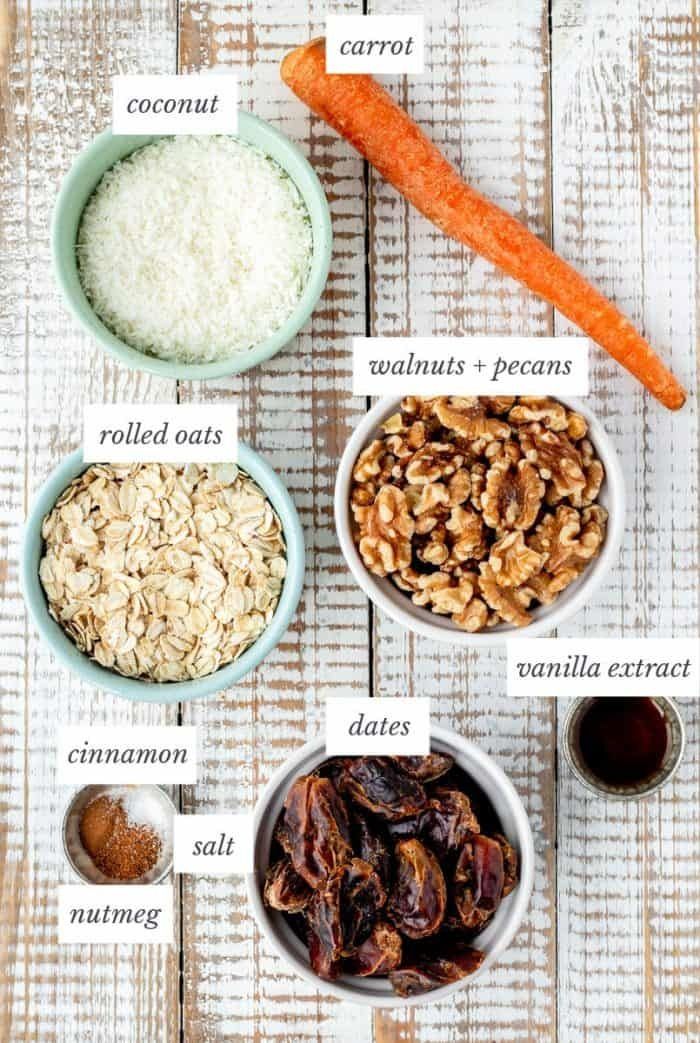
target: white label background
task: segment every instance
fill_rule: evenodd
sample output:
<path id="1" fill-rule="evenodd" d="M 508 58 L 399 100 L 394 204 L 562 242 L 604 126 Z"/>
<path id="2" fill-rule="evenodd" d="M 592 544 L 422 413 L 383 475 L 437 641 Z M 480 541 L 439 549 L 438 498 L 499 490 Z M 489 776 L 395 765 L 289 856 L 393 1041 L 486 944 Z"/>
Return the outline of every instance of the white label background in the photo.
<path id="1" fill-rule="evenodd" d="M 84 414 L 83 451 L 85 463 L 151 463 L 235 463 L 237 459 L 237 404 L 110 404 L 86 404 Z M 160 431 L 167 421 L 167 440 L 162 444 L 126 444 L 126 434 L 131 423 L 135 432 L 138 423 L 142 430 Z M 175 439 L 178 432 L 206 432 L 208 428 L 221 433 L 219 444 L 200 445 L 178 444 Z M 125 432 L 125 438 L 120 444 L 114 445 L 109 435 L 103 440 L 101 436 L 104 430 Z"/>
<path id="2" fill-rule="evenodd" d="M 198 815 L 177 815 L 174 819 L 174 872 L 219 876 L 249 873 L 253 871 L 253 814 L 202 814 Z M 222 833 L 235 839 L 234 852 L 230 855 L 193 855 L 193 848 L 196 841 L 205 842 L 213 841 L 218 845 Z"/>
<path id="3" fill-rule="evenodd" d="M 588 338 L 582 337 L 495 337 L 386 337 L 353 339 L 353 394 L 358 396 L 405 395 L 492 395 L 496 394 L 584 396 L 588 394 Z M 491 377 L 499 357 L 509 364 L 539 360 L 545 363 L 570 361 L 570 374 L 535 375 L 519 372 L 511 375 L 505 372 L 494 381 Z M 405 367 L 411 359 L 414 370 L 417 361 L 430 363 L 443 361 L 445 370 L 450 360 L 463 362 L 463 375 L 455 375 L 454 364 L 451 373 L 432 374 L 423 372 L 405 375 Z M 403 373 L 371 373 L 370 362 L 374 360 L 393 363 L 403 362 Z"/>
<path id="4" fill-rule="evenodd" d="M 57 783 L 62 784 L 118 783 L 134 784 L 143 783 L 180 784 L 197 782 L 197 730 L 195 726 L 104 726 L 74 725 L 59 727 L 58 732 L 57 761 Z M 140 749 L 155 750 L 186 749 L 187 762 L 159 763 L 156 756 L 156 763 L 126 764 L 71 763 L 68 758 L 73 750 L 83 751 L 94 747 L 102 749 Z"/>
<path id="5" fill-rule="evenodd" d="M 408 73 L 419 74 L 424 72 L 424 19 L 422 14 L 402 15 L 328 15 L 326 23 L 326 71 L 333 74 L 356 73 L 374 73 L 379 74 Z M 396 56 L 386 52 L 360 55 L 342 54 L 341 47 L 345 41 L 402 41 L 407 44 L 409 37 L 413 39 L 411 54 L 407 55 L 404 50 Z"/>
<path id="6" fill-rule="evenodd" d="M 673 639 L 566 639 L 560 638 L 536 639 L 512 638 L 507 643 L 507 673 L 508 695 L 514 697 L 635 696 L 699 697 L 700 683 L 698 665 L 700 643 L 693 638 Z M 588 656 L 588 663 L 600 662 L 600 677 L 554 678 L 523 678 L 518 675 L 517 663 L 555 662 L 565 664 L 569 656 Z M 641 659 L 652 662 L 673 662 L 690 660 L 689 677 L 657 679 L 608 677 L 608 668 L 612 663 L 636 662 Z"/>
<path id="7" fill-rule="evenodd" d="M 365 755 L 427 755 L 430 751 L 430 698 L 375 698 L 331 697 L 326 700 L 326 756 Z M 382 721 L 386 716 L 388 724 L 393 721 L 409 722 L 409 734 L 367 736 L 363 734 L 358 736 L 350 735 L 349 728 L 358 718 L 360 713 L 364 714 L 363 727 L 371 720 Z"/>
<path id="8" fill-rule="evenodd" d="M 236 134 L 238 129 L 238 81 L 236 75 L 221 73 L 204 73 L 189 75 L 166 74 L 160 75 L 126 74 L 113 76 L 112 81 L 112 130 L 114 134 L 136 135 L 219 134 Z M 197 113 L 129 112 L 127 107 L 133 99 L 165 100 L 174 99 L 210 100 L 218 96 L 217 112 Z"/>
<path id="9" fill-rule="evenodd" d="M 103 944 L 107 943 L 146 944 L 172 944 L 174 940 L 174 894 L 172 885 L 61 885 L 58 889 L 58 944 Z M 109 905 L 112 909 L 145 910 L 147 914 L 141 923 L 71 923 L 71 912 L 75 909 L 87 909 L 103 910 Z M 147 913 L 158 910 L 156 928 L 147 928 L 143 925 L 149 918 Z"/>

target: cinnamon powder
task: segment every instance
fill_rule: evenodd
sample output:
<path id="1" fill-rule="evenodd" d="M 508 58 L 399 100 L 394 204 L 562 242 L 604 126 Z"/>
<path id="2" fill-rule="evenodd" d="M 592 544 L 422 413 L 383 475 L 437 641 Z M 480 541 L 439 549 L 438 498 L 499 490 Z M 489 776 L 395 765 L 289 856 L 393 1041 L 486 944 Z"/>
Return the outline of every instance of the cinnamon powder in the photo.
<path id="1" fill-rule="evenodd" d="M 98 869 L 107 877 L 117 880 L 133 880 L 141 877 L 152 869 L 160 856 L 162 841 L 156 830 L 146 824 L 135 824 L 130 821 L 121 800 L 103 794 L 91 802 L 82 813 L 79 829 L 82 844 Z"/>

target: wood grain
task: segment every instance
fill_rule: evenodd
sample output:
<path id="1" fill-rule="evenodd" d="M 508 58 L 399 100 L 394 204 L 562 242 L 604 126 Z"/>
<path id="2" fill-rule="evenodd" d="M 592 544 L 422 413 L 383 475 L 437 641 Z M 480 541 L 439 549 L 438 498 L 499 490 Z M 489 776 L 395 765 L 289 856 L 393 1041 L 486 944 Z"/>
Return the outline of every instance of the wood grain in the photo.
<path id="1" fill-rule="evenodd" d="M 699 29 L 696 10 L 688 0 L 622 5 L 612 21 L 605 4 L 556 4 L 553 8 L 554 239 L 556 248 L 621 303 L 689 388 L 696 388 L 697 239 L 693 214 L 698 171 L 694 163 L 693 125 L 697 102 Z M 700 806 L 697 799 L 699 720 L 697 701 L 682 706 L 690 741 L 678 779 L 650 802 L 623 805 L 586 797 L 562 764 L 559 787 L 558 839 L 559 919 L 559 1038 L 614 1043 L 635 1040 L 672 1042 L 698 1039 L 700 986 L 698 952 Z M 698 635 L 698 506 L 697 411 L 692 402 L 677 416 L 661 410 L 598 351 L 592 358 L 593 406 L 617 445 L 628 482 L 627 526 L 619 565 L 593 602 L 562 631 L 562 635 L 687 636 Z M 566 324 L 557 318 L 557 332 L 567 332 Z"/>
<path id="2" fill-rule="evenodd" d="M 61 303 L 50 269 L 49 224 L 57 186 L 79 149 L 108 124 L 110 107 L 109 75 L 115 71 L 166 70 L 174 68 L 175 28 L 167 2 L 82 5 L 79 1 L 45 4 L 19 3 L 0 8 L 0 239 L 1 425 L 0 444 L 1 487 L 0 556 L 7 564 L 2 575 L 2 641 L 0 645 L 1 814 L 0 851 L 0 1039 L 13 1043 L 67 1043 L 88 1039 L 94 1043 L 132 1043 L 136 1038 L 168 1043 L 178 1038 L 176 952 L 154 947 L 57 947 L 57 884 L 71 880 L 62 852 L 60 827 L 70 790 L 55 785 L 57 723 L 174 723 L 175 713 L 157 706 L 133 705 L 81 684 L 58 665 L 27 619 L 18 587 L 21 524 L 37 486 L 66 453 L 79 445 L 83 402 L 165 397 L 173 387 L 117 368 L 80 331 Z"/>
<path id="3" fill-rule="evenodd" d="M 195 790 L 185 794 L 188 811 L 250 809 L 273 770 L 306 740 L 320 732 L 326 695 L 366 694 L 368 685 L 367 612 L 365 601 L 343 565 L 334 533 L 332 499 L 336 466 L 342 447 L 364 404 L 350 399 L 349 336 L 364 331 L 364 196 L 361 164 L 327 128 L 315 121 L 279 80 L 278 64 L 285 52 L 320 30 L 326 10 L 257 1 L 242 8 L 216 4 L 183 4 L 180 11 L 180 68 L 186 71 L 202 67 L 232 67 L 240 77 L 242 106 L 274 124 L 303 148 L 325 186 L 333 212 L 335 241 L 331 278 L 310 325 L 281 354 L 242 378 L 182 388 L 182 399 L 238 402 L 242 437 L 262 453 L 284 479 L 300 512 L 307 543 L 306 586 L 295 621 L 279 646 L 249 678 L 221 698 L 184 707 L 184 721 L 199 724 L 206 741 L 203 777 Z M 213 1040 L 336 1040 L 351 1043 L 370 1037 L 370 1012 L 323 998 L 276 958 L 253 926 L 242 882 L 186 878 L 184 888 L 185 1033 L 188 1043 Z"/>
<path id="4" fill-rule="evenodd" d="M 529 916 L 501 962 L 479 983 L 441 1003 L 419 1008 L 409 1015 L 377 1014 L 374 1037 L 384 1043 L 434 1040 L 542 1041 L 555 1038 L 554 755 L 555 704 L 546 700 L 515 705 L 504 696 L 505 656 L 500 650 L 471 655 L 409 634 L 377 611 L 374 629 L 374 671 L 377 695 L 431 695 L 435 722 L 450 726 L 491 753 L 513 781 L 526 804 L 534 829 L 537 852 L 536 886 Z M 506 4 L 441 4 L 427 16 L 426 74 L 394 85 L 395 94 L 469 181 L 529 225 L 538 235 L 549 238 L 549 112 L 547 4 L 526 2 Z M 371 322 L 373 335 L 550 334 L 551 310 L 487 263 L 440 234 L 379 178 L 372 175 L 370 205 L 372 304 Z M 374 3 L 371 11 L 389 12 L 395 5 Z"/>

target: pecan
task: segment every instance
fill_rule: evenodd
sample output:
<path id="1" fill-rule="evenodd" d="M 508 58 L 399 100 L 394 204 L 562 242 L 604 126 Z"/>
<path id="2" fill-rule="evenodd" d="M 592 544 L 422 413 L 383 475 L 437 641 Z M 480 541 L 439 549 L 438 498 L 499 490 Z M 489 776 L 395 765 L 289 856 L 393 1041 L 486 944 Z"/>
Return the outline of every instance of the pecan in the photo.
<path id="1" fill-rule="evenodd" d="M 487 525 L 499 531 L 513 529 L 527 530 L 533 525 L 540 509 L 545 491 L 545 485 L 532 465 L 525 460 L 520 460 L 516 466 L 504 459 L 496 461 L 487 473 L 485 488 L 481 498 L 484 520 Z"/>

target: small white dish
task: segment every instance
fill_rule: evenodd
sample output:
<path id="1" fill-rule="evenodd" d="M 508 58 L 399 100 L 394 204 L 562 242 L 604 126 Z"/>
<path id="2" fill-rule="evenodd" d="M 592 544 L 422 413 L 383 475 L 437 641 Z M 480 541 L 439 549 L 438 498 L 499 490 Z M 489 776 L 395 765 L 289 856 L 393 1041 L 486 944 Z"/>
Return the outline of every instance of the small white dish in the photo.
<path id="1" fill-rule="evenodd" d="M 433 726 L 431 730 L 432 751 L 452 754 L 457 765 L 474 779 L 491 803 L 500 820 L 504 834 L 519 854 L 520 880 L 514 891 L 504 899 L 486 930 L 473 943 L 485 953 L 485 961 L 476 973 L 457 982 L 418 996 L 400 997 L 394 993 L 388 979 L 344 975 L 332 982 L 320 979 L 311 969 L 306 948 L 290 928 L 282 914 L 265 906 L 263 900 L 265 873 L 269 865 L 274 830 L 290 786 L 299 775 L 308 774 L 326 759 L 325 737 L 319 737 L 301 747 L 271 778 L 258 801 L 254 814 L 254 872 L 247 875 L 247 889 L 255 920 L 273 950 L 301 976 L 320 991 L 344 1000 L 377 1008 L 401 1008 L 439 1001 L 465 987 L 488 972 L 513 939 L 526 912 L 534 882 L 534 845 L 527 813 L 513 785 L 489 755 L 453 731 Z"/>
<path id="2" fill-rule="evenodd" d="M 510 638 L 543 636 L 564 623 L 591 599 L 615 561 L 624 530 L 625 508 L 625 491 L 623 474 L 613 443 L 596 417 L 580 400 L 556 396 L 567 407 L 583 415 L 589 426 L 589 438 L 606 470 L 598 501 L 609 514 L 606 536 L 601 552 L 587 567 L 579 578 L 562 592 L 551 606 L 541 606 L 532 610 L 533 622 L 520 628 L 505 624 L 477 633 L 470 633 L 460 628 L 449 618 L 413 604 L 410 596 L 399 589 L 390 579 L 375 576 L 366 568 L 353 538 L 350 495 L 354 465 L 362 450 L 381 434 L 381 423 L 400 409 L 401 397 L 384 398 L 372 407 L 360 421 L 347 444 L 340 461 L 335 484 L 335 522 L 341 550 L 354 577 L 369 599 L 394 620 L 412 631 L 425 637 L 463 647 L 484 647 L 500 645 Z"/>

